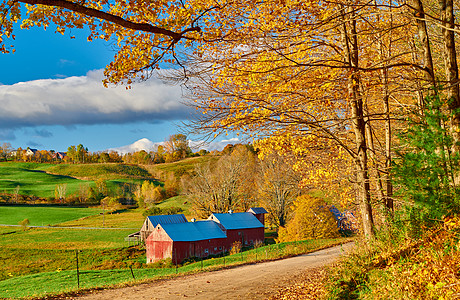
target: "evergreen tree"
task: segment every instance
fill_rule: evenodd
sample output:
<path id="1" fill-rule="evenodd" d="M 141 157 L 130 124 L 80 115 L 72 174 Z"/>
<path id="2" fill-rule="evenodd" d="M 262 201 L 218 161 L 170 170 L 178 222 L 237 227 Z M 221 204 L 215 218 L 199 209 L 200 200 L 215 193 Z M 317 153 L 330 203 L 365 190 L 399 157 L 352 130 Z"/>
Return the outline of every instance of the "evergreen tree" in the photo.
<path id="1" fill-rule="evenodd" d="M 408 129 L 399 133 L 402 144 L 401 151 L 397 151 L 397 156 L 393 170 L 395 177 L 395 181 L 399 186 L 399 192 L 406 201 L 405 205 L 411 221 L 411 225 L 419 227 L 423 224 L 426 225 L 432 221 L 447 215 L 459 212 L 460 191 L 458 185 L 459 163 L 459 153 L 454 151 L 454 141 L 451 130 L 448 125 L 450 116 L 443 108 L 443 101 L 437 96 L 427 97 L 425 107 L 422 112 L 414 112 L 408 122 Z"/>

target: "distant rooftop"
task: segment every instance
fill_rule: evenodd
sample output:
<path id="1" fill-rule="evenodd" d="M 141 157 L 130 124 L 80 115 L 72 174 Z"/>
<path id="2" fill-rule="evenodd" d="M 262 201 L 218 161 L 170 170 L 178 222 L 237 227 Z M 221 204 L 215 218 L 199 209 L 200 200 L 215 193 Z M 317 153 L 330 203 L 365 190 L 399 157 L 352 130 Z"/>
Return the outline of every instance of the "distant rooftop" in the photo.
<path id="1" fill-rule="evenodd" d="M 250 212 L 254 214 L 267 214 L 268 212 L 262 207 L 253 207 L 248 210 L 248 212 Z"/>
<path id="2" fill-rule="evenodd" d="M 158 225 L 163 228 L 170 238 L 174 241 L 197 241 L 211 239 L 222 238 L 226 238 L 226 235 L 215 221 L 208 220 L 203 221 L 189 222 L 185 223 L 165 224 Z"/>
<path id="3" fill-rule="evenodd" d="M 226 230 L 238 229 L 259 228 L 263 228 L 264 226 L 252 213 L 248 212 L 243 212 L 241 213 L 216 213 L 211 215 L 207 220 L 214 220 L 224 226 Z"/>
<path id="4" fill-rule="evenodd" d="M 155 227 L 159 224 L 170 224 L 183 223 L 187 223 L 187 219 L 185 218 L 184 214 L 176 214 L 174 215 L 161 215 L 149 216 L 147 217 L 154 227 Z"/>

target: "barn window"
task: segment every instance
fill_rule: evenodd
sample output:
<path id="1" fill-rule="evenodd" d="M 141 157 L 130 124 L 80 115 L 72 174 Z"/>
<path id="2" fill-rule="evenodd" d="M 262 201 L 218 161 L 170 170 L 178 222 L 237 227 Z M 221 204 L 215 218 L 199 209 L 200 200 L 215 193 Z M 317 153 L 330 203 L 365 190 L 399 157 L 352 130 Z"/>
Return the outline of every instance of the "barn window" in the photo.
<path id="1" fill-rule="evenodd" d="M 209 253 L 209 250 L 208 249 L 204 249 L 204 253 L 207 254 Z"/>
<path id="2" fill-rule="evenodd" d="M 218 250 L 217 249 L 217 247 L 214 247 L 214 251 Z"/>
<path id="3" fill-rule="evenodd" d="M 219 250 L 222 250 L 222 246 L 221 247 L 220 245 Z"/>
<path id="4" fill-rule="evenodd" d="M 238 232 L 238 235 L 241 235 L 241 232 Z"/>

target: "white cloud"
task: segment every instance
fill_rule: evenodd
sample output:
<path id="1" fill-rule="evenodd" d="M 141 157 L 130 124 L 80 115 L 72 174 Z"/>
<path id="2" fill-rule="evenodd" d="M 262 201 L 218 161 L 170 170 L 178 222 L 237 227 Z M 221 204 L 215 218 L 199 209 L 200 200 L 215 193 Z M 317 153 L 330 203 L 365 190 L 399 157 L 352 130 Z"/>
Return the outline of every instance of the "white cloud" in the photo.
<path id="1" fill-rule="evenodd" d="M 146 138 L 142 138 L 132 144 L 115 148 L 108 149 L 108 151 L 115 151 L 121 153 L 119 154 L 131 153 L 143 150 L 149 152 L 157 149 L 159 145 L 163 145 L 165 142 L 153 142 Z M 237 144 L 241 142 L 238 138 L 232 138 L 232 139 L 217 141 L 209 142 L 199 141 L 195 141 L 189 140 L 189 145 L 194 152 L 204 149 L 208 151 L 219 150 L 217 151 L 222 151 L 226 145 L 231 144 Z"/>
<path id="2" fill-rule="evenodd" d="M 126 90 L 124 86 L 104 88 L 102 84 L 103 74 L 102 70 L 89 71 L 86 76 L 70 77 L 63 79 L 47 79 L 22 82 L 11 85 L 0 85 L 0 128 L 16 128 L 24 126 L 57 125 L 69 126 L 81 124 L 118 124 L 137 121 L 160 122 L 164 120 L 181 120 L 190 115 L 190 109 L 181 103 L 181 91 L 179 86 L 166 85 L 159 80 L 153 78 L 147 81 L 133 85 L 132 90 Z"/>

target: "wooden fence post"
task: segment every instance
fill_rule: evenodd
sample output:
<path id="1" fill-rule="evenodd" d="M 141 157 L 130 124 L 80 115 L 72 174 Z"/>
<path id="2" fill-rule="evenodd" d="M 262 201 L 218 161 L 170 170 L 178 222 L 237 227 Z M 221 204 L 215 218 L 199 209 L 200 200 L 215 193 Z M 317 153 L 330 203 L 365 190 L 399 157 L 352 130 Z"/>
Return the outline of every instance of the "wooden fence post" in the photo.
<path id="1" fill-rule="evenodd" d="M 79 289 L 80 287 L 79 271 L 79 265 L 78 254 L 79 250 L 75 250 L 76 258 L 76 262 L 77 278 L 77 285 Z"/>
<path id="2" fill-rule="evenodd" d="M 133 280 L 135 280 L 135 278 L 131 264 L 129 267 L 130 267 L 132 278 L 133 276 Z"/>

